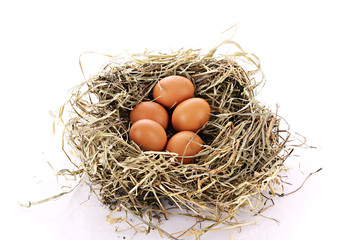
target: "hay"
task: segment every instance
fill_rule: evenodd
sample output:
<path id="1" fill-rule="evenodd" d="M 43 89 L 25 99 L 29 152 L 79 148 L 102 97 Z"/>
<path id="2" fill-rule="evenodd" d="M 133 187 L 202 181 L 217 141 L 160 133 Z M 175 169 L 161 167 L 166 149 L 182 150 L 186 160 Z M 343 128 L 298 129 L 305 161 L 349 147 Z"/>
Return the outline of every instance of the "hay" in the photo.
<path id="1" fill-rule="evenodd" d="M 146 52 L 142 54 L 132 55 L 127 58 L 114 57 L 98 75 L 92 77 L 75 89 L 67 105 L 72 107 L 72 114 L 65 124 L 65 137 L 80 161 L 76 162 L 69 157 L 77 169 L 76 174 L 86 175 L 90 181 L 90 185 L 99 188 L 99 200 L 113 211 L 122 210 L 129 211 L 145 220 L 152 229 L 156 227 L 152 222 L 153 217 L 160 214 L 165 218 L 172 213 L 165 208 L 168 203 L 183 211 L 182 214 L 214 222 L 210 225 L 201 229 L 200 234 L 217 229 L 225 229 L 216 227 L 223 223 L 235 228 L 241 226 L 234 216 L 241 210 L 253 211 L 264 208 L 264 193 L 269 192 L 275 196 L 274 186 L 281 184 L 278 173 L 284 168 L 284 162 L 292 151 L 285 146 L 290 136 L 288 129 L 280 129 L 281 117 L 257 101 L 255 91 L 263 79 L 259 62 L 256 56 L 245 52 L 235 43 L 227 41 L 238 47 L 236 53 L 224 55 L 216 55 L 217 47 L 205 54 L 200 50 L 182 50 L 167 54 Z M 195 96 L 205 99 L 211 106 L 211 120 L 197 133 L 204 140 L 204 148 L 197 156 L 196 163 L 187 165 L 178 164 L 173 154 L 166 152 L 143 151 L 133 142 L 129 141 L 128 134 L 130 127 L 129 114 L 133 107 L 143 101 L 152 101 L 151 91 L 158 80 L 170 75 L 181 75 L 191 80 L 195 86 Z M 170 127 L 166 132 L 170 138 L 175 132 Z M 250 70 L 243 69 L 242 65 L 253 66 Z M 58 115 L 62 120 L 63 108 Z"/>

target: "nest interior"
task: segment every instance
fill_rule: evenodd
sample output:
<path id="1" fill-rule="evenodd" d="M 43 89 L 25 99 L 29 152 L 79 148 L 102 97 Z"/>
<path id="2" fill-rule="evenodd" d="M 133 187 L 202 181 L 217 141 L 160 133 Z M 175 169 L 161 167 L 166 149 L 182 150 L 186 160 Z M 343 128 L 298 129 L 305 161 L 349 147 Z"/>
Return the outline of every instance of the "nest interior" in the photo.
<path id="1" fill-rule="evenodd" d="M 115 58 L 105 66 L 99 73 L 80 85 L 73 93 L 68 103 L 72 108 L 72 114 L 66 125 L 65 134 L 70 145 L 80 159 L 79 163 L 75 164 L 90 180 L 91 185 L 99 187 L 99 199 L 111 209 L 120 209 L 119 206 L 125 206 L 136 214 L 142 216 L 145 210 L 148 217 L 160 212 L 167 216 L 166 202 L 194 216 L 218 222 L 228 220 L 241 209 L 256 209 L 263 201 L 262 191 L 273 191 L 273 186 L 279 183 L 278 174 L 289 154 L 285 146 L 289 136 L 288 130 L 280 130 L 280 117 L 257 101 L 255 91 L 258 84 L 254 77 L 260 70 L 256 57 L 240 51 L 236 54 L 214 56 L 214 51 L 204 55 L 200 50 L 181 50 L 170 54 L 150 53 L 130 56 L 127 60 Z M 176 157 L 167 152 L 142 151 L 139 146 L 129 140 L 128 133 L 131 125 L 129 115 L 132 108 L 143 101 L 153 101 L 151 92 L 158 80 L 171 75 L 181 75 L 191 80 L 195 87 L 194 97 L 201 97 L 211 105 L 211 120 L 197 132 L 204 142 L 204 149 L 198 153 L 194 164 L 176 164 Z M 241 65 L 241 61 L 254 65 L 255 70 L 245 70 Z M 169 138 L 176 132 L 170 127 L 167 132 Z"/>

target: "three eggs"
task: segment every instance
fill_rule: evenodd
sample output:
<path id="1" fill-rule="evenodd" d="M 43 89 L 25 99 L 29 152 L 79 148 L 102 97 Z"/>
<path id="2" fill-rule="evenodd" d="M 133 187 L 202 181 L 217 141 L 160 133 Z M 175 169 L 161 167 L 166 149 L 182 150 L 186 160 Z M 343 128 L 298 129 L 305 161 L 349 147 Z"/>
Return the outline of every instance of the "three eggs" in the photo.
<path id="1" fill-rule="evenodd" d="M 130 113 L 130 120 L 132 123 L 129 134 L 129 138 L 137 144 L 144 150 L 161 151 L 165 148 L 166 151 L 178 154 L 177 160 L 185 164 L 192 163 L 194 159 L 193 156 L 202 150 L 203 140 L 195 133 L 210 120 L 210 106 L 203 98 L 193 98 L 194 90 L 194 86 L 190 80 L 181 76 L 169 76 L 158 81 L 153 90 L 153 95 L 155 102 L 148 101 L 139 103 Z M 166 129 L 169 127 L 170 123 L 169 115 L 167 109 L 174 109 L 171 118 L 171 125 L 177 133 L 167 141 Z"/>

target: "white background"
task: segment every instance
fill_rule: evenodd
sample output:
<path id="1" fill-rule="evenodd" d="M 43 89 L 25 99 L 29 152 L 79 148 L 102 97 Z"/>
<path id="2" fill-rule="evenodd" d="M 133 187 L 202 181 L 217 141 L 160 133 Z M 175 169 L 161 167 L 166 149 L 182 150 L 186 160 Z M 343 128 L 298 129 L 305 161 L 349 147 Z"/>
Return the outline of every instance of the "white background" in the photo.
<path id="1" fill-rule="evenodd" d="M 267 81 L 260 97 L 263 102 L 274 110 L 276 103 L 280 105 L 279 113 L 290 123 L 292 131 L 306 136 L 309 144 L 318 148 L 297 150 L 287 163 L 294 168 L 292 179 L 298 184 L 311 172 L 323 166 L 323 171 L 311 177 L 300 191 L 285 198 L 277 199 L 275 207 L 268 210 L 265 215 L 278 219 L 280 224 L 259 217 L 257 224 L 243 228 L 241 233 L 236 232 L 233 239 L 278 239 L 354 239 L 359 236 L 357 219 L 360 212 L 357 201 L 359 161 L 359 76 L 360 56 L 359 17 L 357 1 L 260 1 L 57 1 L 0 1 L 1 113 L 0 123 L 1 131 L 1 212 L 0 239 L 78 239 L 131 239 L 133 232 L 114 233 L 116 225 L 109 225 L 105 221 L 108 210 L 101 206 L 95 197 L 82 204 L 88 197 L 88 188 L 81 187 L 73 193 L 57 200 L 27 209 L 19 207 L 18 201 L 37 200 L 62 192 L 48 161 L 58 170 L 70 165 L 61 150 L 60 136 L 52 134 L 52 120 L 48 111 L 57 111 L 60 105 L 68 98 L 69 90 L 83 80 L 78 62 L 79 55 L 87 50 L 115 55 L 125 50 L 137 52 L 147 49 L 166 51 L 183 47 L 210 49 L 226 37 L 221 32 L 238 22 L 238 30 L 234 40 L 240 43 L 245 50 L 256 54 L 260 59 Z M 86 77 L 96 73 L 106 59 L 96 56 L 96 64 L 85 63 L 95 56 L 88 55 L 84 60 Z M 231 230 L 204 235 L 204 239 L 230 239 Z M 174 218 L 168 228 L 171 233 L 179 230 L 188 220 Z M 149 237 L 138 233 L 133 239 L 161 239 L 156 232 Z M 298 174 L 300 169 L 305 174 Z"/>

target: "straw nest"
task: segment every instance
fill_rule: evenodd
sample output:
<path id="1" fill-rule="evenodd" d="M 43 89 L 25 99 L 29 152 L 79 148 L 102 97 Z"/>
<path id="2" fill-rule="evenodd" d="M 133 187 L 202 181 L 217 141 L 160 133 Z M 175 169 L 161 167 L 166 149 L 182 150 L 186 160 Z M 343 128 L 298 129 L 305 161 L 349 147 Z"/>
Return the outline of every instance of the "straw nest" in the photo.
<path id="1" fill-rule="evenodd" d="M 78 157 L 78 161 L 70 159 L 77 168 L 76 173 L 86 175 L 91 185 L 99 189 L 98 195 L 101 202 L 114 211 L 121 210 L 130 211 L 144 219 L 153 228 L 152 218 L 156 215 L 166 218 L 172 212 L 167 209 L 168 204 L 181 210 L 184 215 L 206 220 L 213 221 L 213 224 L 203 229 L 203 233 L 221 223 L 240 226 L 235 217 L 242 208 L 252 212 L 264 205 L 265 193 L 272 192 L 281 182 L 279 172 L 284 166 L 284 162 L 291 152 L 286 146 L 290 134 L 287 129 L 280 129 L 280 117 L 257 101 L 255 91 L 259 83 L 256 76 L 262 76 L 259 62 L 256 56 L 245 52 L 239 47 L 233 54 L 219 55 L 216 47 L 204 55 L 201 50 L 182 50 L 168 54 L 146 52 L 124 58 L 113 58 L 99 73 L 83 83 L 75 89 L 68 103 L 72 108 L 72 115 L 65 125 L 65 138 Z M 128 135 L 131 124 L 129 118 L 130 111 L 142 101 L 153 101 L 151 92 L 158 80 L 170 75 L 179 75 L 190 79 L 196 88 L 194 96 L 204 98 L 211 106 L 211 120 L 197 132 L 204 142 L 203 150 L 198 153 L 194 164 L 176 164 L 175 156 L 168 152 L 142 151 L 139 146 L 130 140 Z M 169 138 L 175 133 L 170 127 L 167 131 Z M 252 66 L 251 70 L 244 69 L 242 65 Z"/>

